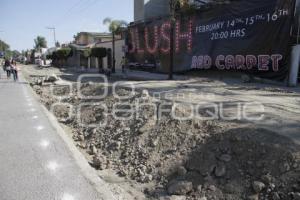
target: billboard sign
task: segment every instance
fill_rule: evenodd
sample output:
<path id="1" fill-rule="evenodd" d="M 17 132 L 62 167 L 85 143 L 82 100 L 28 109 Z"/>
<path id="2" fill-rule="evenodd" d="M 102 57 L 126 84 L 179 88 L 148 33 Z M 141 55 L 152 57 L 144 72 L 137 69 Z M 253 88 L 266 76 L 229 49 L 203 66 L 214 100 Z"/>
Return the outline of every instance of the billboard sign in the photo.
<path id="1" fill-rule="evenodd" d="M 215 69 L 218 70 L 226 70 L 243 71 L 247 73 L 253 73 L 263 77 L 281 80 L 285 78 L 289 69 L 289 61 L 291 46 L 291 30 L 295 4 L 295 0 L 242 0 L 240 1 L 233 1 L 229 4 L 221 5 L 209 10 L 198 12 L 190 16 L 182 16 L 177 18 L 175 23 L 174 44 L 174 53 L 175 71 L 186 71 L 194 69 L 201 70 Z M 129 28 L 128 53 L 130 62 L 138 62 L 142 63 L 146 60 L 164 66 L 158 70 L 167 71 L 169 65 L 170 41 L 170 32 L 171 24 L 168 19 L 158 20 L 134 25 Z"/>

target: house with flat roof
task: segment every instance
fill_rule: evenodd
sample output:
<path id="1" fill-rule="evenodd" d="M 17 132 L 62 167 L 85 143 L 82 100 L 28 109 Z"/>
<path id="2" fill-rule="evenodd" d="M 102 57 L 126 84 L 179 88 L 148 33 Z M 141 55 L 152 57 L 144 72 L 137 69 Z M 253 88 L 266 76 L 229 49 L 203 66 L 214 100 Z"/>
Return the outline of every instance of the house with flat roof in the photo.
<path id="1" fill-rule="evenodd" d="M 99 65 L 98 61 L 95 57 L 91 57 L 87 58 L 83 56 L 83 51 L 96 47 L 100 47 L 105 48 L 109 51 L 113 50 L 112 49 L 112 33 L 87 32 L 80 32 L 74 37 L 74 41 L 70 44 L 68 44 L 68 47 L 71 47 L 73 50 L 72 56 L 67 60 L 67 66 L 72 67 L 83 68 L 91 70 L 98 70 Z M 124 54 L 123 50 L 125 43 L 124 37 L 121 35 L 115 35 L 115 49 L 116 67 L 118 70 L 122 58 Z M 109 68 L 112 64 L 111 58 L 107 57 L 102 60 L 103 68 Z"/>
<path id="2" fill-rule="evenodd" d="M 101 42 L 110 41 L 112 40 L 112 35 L 111 33 L 107 33 L 89 32 L 80 32 L 75 36 L 74 37 L 74 44 L 79 45 L 88 45 L 97 43 Z"/>

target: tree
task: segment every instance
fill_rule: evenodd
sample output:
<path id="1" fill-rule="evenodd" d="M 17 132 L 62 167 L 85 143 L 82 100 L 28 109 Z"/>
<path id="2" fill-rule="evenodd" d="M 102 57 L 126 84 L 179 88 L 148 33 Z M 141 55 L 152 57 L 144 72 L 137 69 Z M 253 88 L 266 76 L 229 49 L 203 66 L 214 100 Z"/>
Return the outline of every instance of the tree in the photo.
<path id="1" fill-rule="evenodd" d="M 10 49 L 10 46 L 6 43 L 4 41 L 0 40 L 0 51 L 3 51 L 4 52 Z"/>
<path id="2" fill-rule="evenodd" d="M 102 59 L 107 56 L 107 52 L 106 48 L 100 47 L 95 47 L 91 49 L 91 56 L 96 57 L 98 60 L 98 64 L 100 64 L 99 71 L 100 72 L 103 67 L 103 61 Z"/>
<path id="3" fill-rule="evenodd" d="M 67 48 L 63 48 L 58 50 L 55 52 L 55 56 L 59 59 L 63 61 L 62 65 L 63 64 L 64 64 L 69 57 L 72 56 L 72 49 L 68 47 Z"/>
<path id="4" fill-rule="evenodd" d="M 34 49 L 33 48 L 30 52 L 30 57 L 31 63 L 34 63 L 35 61 L 35 56 L 36 50 Z"/>
<path id="5" fill-rule="evenodd" d="M 123 30 L 127 27 L 128 23 L 126 21 L 120 20 L 113 20 L 110 18 L 106 18 L 103 20 L 103 24 L 108 26 L 109 31 L 112 33 L 112 55 L 113 53 L 112 58 L 113 62 L 112 67 L 112 72 L 115 73 L 115 61 L 116 63 L 115 56 L 115 35 L 121 34 Z"/>
<path id="6" fill-rule="evenodd" d="M 55 43 L 55 47 L 60 47 L 61 45 L 58 41 Z"/>
<path id="7" fill-rule="evenodd" d="M 82 56 L 85 58 L 89 58 L 91 55 L 91 49 L 89 48 L 87 49 L 85 49 L 81 51 Z"/>
<path id="8" fill-rule="evenodd" d="M 12 51 L 10 51 L 10 46 L 6 43 L 4 41 L 0 40 L 0 51 L 3 53 L 2 56 L 4 55 L 4 57 L 8 59 L 12 57 Z"/>
<path id="9" fill-rule="evenodd" d="M 22 55 L 19 51 L 15 50 L 13 50 L 12 53 L 12 57 L 15 58 L 16 58 Z"/>
<path id="10" fill-rule="evenodd" d="M 36 51 L 41 52 L 42 47 L 43 48 L 47 48 L 47 42 L 45 38 L 46 37 L 39 36 L 38 35 L 36 39 L 34 39 L 35 47 L 34 47 Z"/>
<path id="11" fill-rule="evenodd" d="M 46 56 L 49 56 L 46 58 L 52 60 L 52 65 L 57 66 L 59 64 L 58 61 L 59 59 L 57 55 L 57 51 L 53 51 L 55 52 L 51 52 L 53 53 Z"/>
<path id="12" fill-rule="evenodd" d="M 85 62 L 84 63 L 83 66 L 84 64 L 85 68 L 89 68 L 90 66 L 90 65 L 91 49 L 89 48 L 84 49 L 79 51 L 80 55 L 80 66 L 82 66 L 82 58 L 84 58 L 84 61 L 88 60 L 87 61 L 87 66 Z"/>

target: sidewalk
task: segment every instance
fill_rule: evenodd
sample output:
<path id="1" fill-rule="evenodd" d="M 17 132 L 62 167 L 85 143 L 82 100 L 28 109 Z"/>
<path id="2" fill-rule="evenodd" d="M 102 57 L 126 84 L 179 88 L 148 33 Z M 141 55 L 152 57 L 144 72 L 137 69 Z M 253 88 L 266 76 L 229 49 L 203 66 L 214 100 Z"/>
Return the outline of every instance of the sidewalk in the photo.
<path id="1" fill-rule="evenodd" d="M 25 81 L 15 82 L 5 79 L 1 70 L 0 89 L 0 151 L 0 197 L 1 200 L 98 200 L 102 199 L 97 191 L 93 187 L 90 181 L 85 178 L 84 174 L 84 170 L 79 167 L 77 157 L 76 159 L 55 129 L 39 104 L 34 98 Z"/>

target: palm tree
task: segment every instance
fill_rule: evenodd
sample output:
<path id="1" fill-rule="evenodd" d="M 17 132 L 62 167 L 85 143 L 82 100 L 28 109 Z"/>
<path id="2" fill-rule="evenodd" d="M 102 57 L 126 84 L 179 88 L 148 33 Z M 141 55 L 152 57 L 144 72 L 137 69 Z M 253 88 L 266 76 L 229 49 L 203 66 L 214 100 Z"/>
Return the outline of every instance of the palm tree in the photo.
<path id="1" fill-rule="evenodd" d="M 103 20 L 103 24 L 106 25 L 108 25 L 109 32 L 113 33 L 112 34 L 112 47 L 113 61 L 112 72 L 115 73 L 115 40 L 115 35 L 121 34 L 123 29 L 127 27 L 128 23 L 126 21 L 122 20 L 113 20 L 110 18 L 106 18 Z"/>
<path id="2" fill-rule="evenodd" d="M 35 47 L 34 46 L 35 50 L 36 50 L 40 52 L 41 50 L 41 48 L 47 48 L 47 42 L 45 38 L 46 37 L 39 36 L 38 35 L 36 39 L 34 39 Z"/>

